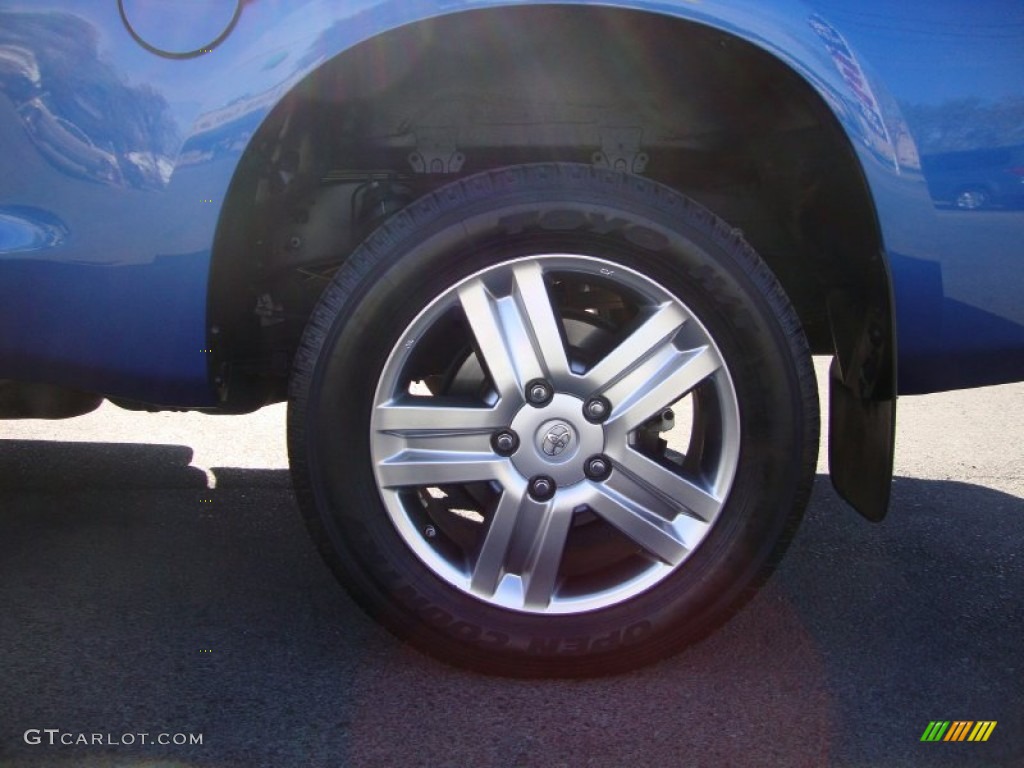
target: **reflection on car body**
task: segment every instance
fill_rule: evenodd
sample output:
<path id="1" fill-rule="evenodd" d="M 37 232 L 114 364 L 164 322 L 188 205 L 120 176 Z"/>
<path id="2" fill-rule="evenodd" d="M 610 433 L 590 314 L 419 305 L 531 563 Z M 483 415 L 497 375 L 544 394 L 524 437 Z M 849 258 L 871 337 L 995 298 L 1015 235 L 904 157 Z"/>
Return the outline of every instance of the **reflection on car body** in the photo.
<path id="1" fill-rule="evenodd" d="M 82 131 L 66 119 L 54 115 L 40 98 L 34 98 L 19 107 L 19 112 L 29 135 L 45 157 L 60 169 L 73 175 L 102 183 L 119 184 L 123 181 L 117 159 L 114 155 L 97 148 Z"/>
<path id="2" fill-rule="evenodd" d="M 1024 145 L 966 152 L 955 152 L 923 156 L 923 169 L 936 202 L 966 211 L 989 209 L 1024 209 Z"/>

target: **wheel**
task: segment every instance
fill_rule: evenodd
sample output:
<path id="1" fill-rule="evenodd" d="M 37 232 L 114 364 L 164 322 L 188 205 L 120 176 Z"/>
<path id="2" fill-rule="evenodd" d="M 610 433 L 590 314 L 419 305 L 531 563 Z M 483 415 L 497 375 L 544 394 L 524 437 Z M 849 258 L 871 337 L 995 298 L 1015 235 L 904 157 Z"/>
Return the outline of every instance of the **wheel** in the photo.
<path id="1" fill-rule="evenodd" d="M 638 177 L 569 164 L 512 167 L 461 179 L 412 204 L 389 220 L 339 270 L 309 321 L 294 363 L 289 410 L 289 446 L 294 483 L 309 528 L 339 579 L 366 611 L 413 645 L 447 662 L 514 676 L 601 674 L 645 664 L 695 640 L 728 618 L 756 589 L 780 556 L 801 517 L 813 478 L 818 442 L 817 398 L 807 345 L 793 311 L 769 270 L 735 231 L 674 191 Z"/>
<path id="2" fill-rule="evenodd" d="M 981 187 L 969 187 L 958 192 L 955 199 L 955 204 L 957 208 L 964 210 L 976 210 L 984 208 L 988 206 L 990 202 L 990 195 L 988 191 Z"/>

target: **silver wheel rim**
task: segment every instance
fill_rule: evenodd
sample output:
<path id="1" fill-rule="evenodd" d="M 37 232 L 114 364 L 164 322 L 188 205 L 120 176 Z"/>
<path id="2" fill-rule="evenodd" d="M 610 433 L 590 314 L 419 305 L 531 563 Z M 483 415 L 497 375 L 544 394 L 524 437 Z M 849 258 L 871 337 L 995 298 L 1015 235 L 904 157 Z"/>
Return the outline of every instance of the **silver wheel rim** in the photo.
<path id="1" fill-rule="evenodd" d="M 371 459 L 382 501 L 401 539 L 434 574 L 468 595 L 495 607 L 534 614 L 573 614 L 616 605 L 641 594 L 680 569 L 718 522 L 735 476 L 740 447 L 739 408 L 734 386 L 717 344 L 689 307 L 654 280 L 621 265 L 589 256 L 554 254 L 507 261 L 473 274 L 436 297 L 405 329 L 387 360 L 376 391 L 371 422 Z M 465 352 L 446 362 L 449 374 L 416 378 L 432 364 L 431 348 L 454 348 L 464 341 Z M 526 399 L 532 385 L 549 384 L 549 400 L 536 405 Z M 496 436 L 512 431 L 517 445 L 511 456 Z M 592 406 L 595 397 L 611 409 L 600 420 L 601 406 Z M 549 499 L 544 492 L 546 480 L 556 488 Z"/>

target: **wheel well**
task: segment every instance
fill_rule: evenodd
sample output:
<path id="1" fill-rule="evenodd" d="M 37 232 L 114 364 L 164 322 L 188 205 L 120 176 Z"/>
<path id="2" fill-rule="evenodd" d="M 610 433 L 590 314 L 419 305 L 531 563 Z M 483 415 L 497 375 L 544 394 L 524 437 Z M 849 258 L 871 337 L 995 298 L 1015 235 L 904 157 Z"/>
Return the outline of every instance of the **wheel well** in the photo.
<path id="1" fill-rule="evenodd" d="M 221 216 L 211 274 L 210 315 L 217 330 L 211 343 L 224 409 L 244 411 L 283 397 L 291 359 L 303 326 L 331 273 L 379 223 L 409 202 L 460 175 L 516 163 L 558 160 L 591 163 L 639 173 L 684 192 L 742 231 L 775 272 L 795 306 L 815 353 L 836 354 L 846 378 L 859 378 L 859 394 L 885 399 L 894 393 L 889 285 L 873 205 L 852 147 L 830 110 L 802 78 L 769 54 L 733 36 L 703 26 L 641 12 L 594 7 L 530 6 L 458 13 L 402 28 L 364 43 L 327 62 L 296 87 L 267 118 L 245 151 Z"/>

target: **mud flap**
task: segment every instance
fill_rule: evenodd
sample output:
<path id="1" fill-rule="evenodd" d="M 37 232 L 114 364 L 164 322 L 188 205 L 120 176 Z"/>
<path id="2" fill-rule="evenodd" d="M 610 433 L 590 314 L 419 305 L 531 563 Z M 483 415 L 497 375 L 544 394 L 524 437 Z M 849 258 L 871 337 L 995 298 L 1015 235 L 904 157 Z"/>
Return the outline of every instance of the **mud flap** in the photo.
<path id="1" fill-rule="evenodd" d="M 896 399 L 874 400 L 862 398 L 841 379 L 839 362 L 834 358 L 830 368 L 829 425 L 829 464 L 832 483 L 837 492 L 862 515 L 869 520 L 879 522 L 885 517 L 889 503 L 894 454 Z"/>

